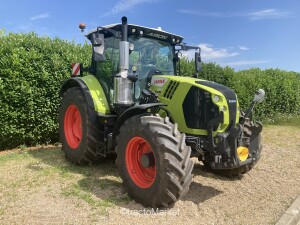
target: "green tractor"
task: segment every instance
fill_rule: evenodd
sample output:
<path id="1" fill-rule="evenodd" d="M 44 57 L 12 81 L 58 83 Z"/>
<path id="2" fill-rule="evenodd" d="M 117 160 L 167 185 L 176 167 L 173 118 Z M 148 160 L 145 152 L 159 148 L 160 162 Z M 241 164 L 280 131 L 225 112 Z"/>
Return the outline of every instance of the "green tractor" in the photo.
<path id="1" fill-rule="evenodd" d="M 59 112 L 60 137 L 67 161 L 79 165 L 86 165 L 105 158 L 109 154 L 116 153 L 118 169 L 124 188 L 132 198 L 145 206 L 156 207 L 168 207 L 186 194 L 192 181 L 193 162 L 190 157 L 196 157 L 213 171 L 221 171 L 227 174 L 242 174 L 248 172 L 260 160 L 262 124 L 253 122 L 248 118 L 255 104 L 262 101 L 264 97 L 264 91 L 260 89 L 246 113 L 241 113 L 236 95 L 231 89 L 219 84 L 197 78 L 197 73 L 193 77 L 181 77 L 178 68 L 182 51 L 195 50 L 195 69 L 198 73 L 201 69 L 200 48 L 186 45 L 182 37 L 162 30 L 127 24 L 127 17 L 122 17 L 122 23 L 97 28 L 86 34 L 92 45 L 92 60 L 90 68 L 83 68 L 79 63 L 73 65 L 72 77 L 64 83 L 60 90 L 61 104 Z M 83 71 L 87 71 L 89 75 L 83 76 Z M 82 31 L 86 27 L 81 24 Z"/>

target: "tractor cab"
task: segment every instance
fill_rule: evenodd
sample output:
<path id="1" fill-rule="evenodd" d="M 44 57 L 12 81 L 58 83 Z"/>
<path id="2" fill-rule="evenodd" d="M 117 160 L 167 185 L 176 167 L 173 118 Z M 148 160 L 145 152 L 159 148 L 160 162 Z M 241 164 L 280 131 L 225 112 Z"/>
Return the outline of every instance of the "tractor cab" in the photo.
<path id="1" fill-rule="evenodd" d="M 167 32 L 163 31 L 160 27 L 156 28 L 151 28 L 130 24 L 126 25 L 127 21 L 123 21 L 123 24 L 116 24 L 99 27 L 86 34 L 86 36 L 91 42 L 93 46 L 92 70 L 94 74 L 100 82 L 103 87 L 112 108 L 118 108 L 118 106 L 130 106 L 139 102 L 142 90 L 150 87 L 151 79 L 153 75 L 176 75 L 176 64 L 179 60 L 178 56 L 178 52 L 182 50 L 194 49 L 200 53 L 199 47 L 195 47 L 187 46 L 182 43 L 183 37 Z M 126 27 L 126 33 L 122 32 L 122 27 Z M 125 82 L 124 78 L 129 78 Z"/>

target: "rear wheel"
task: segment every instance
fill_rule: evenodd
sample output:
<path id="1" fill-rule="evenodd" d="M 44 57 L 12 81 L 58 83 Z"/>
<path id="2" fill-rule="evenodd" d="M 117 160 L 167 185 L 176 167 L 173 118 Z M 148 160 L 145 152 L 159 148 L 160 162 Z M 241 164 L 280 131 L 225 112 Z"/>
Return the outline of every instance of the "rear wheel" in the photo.
<path id="1" fill-rule="evenodd" d="M 145 206 L 155 207 L 168 206 L 172 204 L 182 197 L 188 192 L 192 179 L 193 162 L 190 158 L 191 150 L 185 143 L 185 135 L 180 133 L 175 125 L 170 122 L 168 117 L 162 118 L 158 116 L 148 115 L 140 115 L 128 119 L 121 128 L 117 140 L 117 145 L 116 149 L 119 173 L 123 181 L 123 186 L 131 197 Z"/>
<path id="2" fill-rule="evenodd" d="M 62 143 L 62 149 L 65 153 L 66 158 L 71 162 L 78 165 L 83 165 L 90 164 L 95 161 L 102 157 L 96 154 L 97 146 L 97 139 L 96 116 L 94 111 L 89 108 L 86 100 L 80 88 L 74 87 L 69 89 L 64 93 L 63 97 L 59 111 L 59 121 L 60 139 Z"/>

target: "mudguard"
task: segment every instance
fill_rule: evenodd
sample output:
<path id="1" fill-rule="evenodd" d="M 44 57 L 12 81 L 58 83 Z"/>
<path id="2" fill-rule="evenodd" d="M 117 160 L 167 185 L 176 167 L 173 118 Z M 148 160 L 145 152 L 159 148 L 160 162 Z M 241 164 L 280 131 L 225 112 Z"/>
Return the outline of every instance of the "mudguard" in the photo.
<path id="1" fill-rule="evenodd" d="M 69 88 L 76 87 L 80 87 L 82 90 L 87 100 L 89 107 L 93 108 L 95 112 L 102 114 L 110 114 L 110 110 L 105 93 L 102 87 L 98 81 L 94 76 L 90 75 L 87 76 L 71 78 L 66 81 L 65 82 L 62 86 L 59 93 L 59 96 L 62 97 L 64 92 Z"/>
<path id="2" fill-rule="evenodd" d="M 127 119 L 139 114 L 146 113 L 148 109 L 153 108 L 158 108 L 162 106 L 166 106 L 166 104 L 158 103 L 150 103 L 148 104 L 136 105 L 132 107 L 131 107 L 122 113 L 118 119 L 114 127 L 112 135 L 113 140 L 113 144 L 115 143 L 115 139 L 119 132 L 120 127 L 122 126 Z"/>

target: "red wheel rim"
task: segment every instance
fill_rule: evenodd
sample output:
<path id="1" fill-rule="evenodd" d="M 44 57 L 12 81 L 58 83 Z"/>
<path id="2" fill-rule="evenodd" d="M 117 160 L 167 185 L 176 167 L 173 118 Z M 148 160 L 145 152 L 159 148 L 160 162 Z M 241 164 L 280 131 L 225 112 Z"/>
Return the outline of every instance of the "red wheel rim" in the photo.
<path id="1" fill-rule="evenodd" d="M 82 119 L 80 113 L 78 109 L 75 105 L 70 105 L 67 109 L 65 113 L 64 122 L 64 131 L 67 143 L 71 148 L 76 149 L 79 145 L 82 138 Z"/>
<path id="2" fill-rule="evenodd" d="M 146 168 L 142 166 L 141 161 L 141 156 L 146 153 L 150 153 L 154 154 L 148 142 L 144 139 L 140 137 L 135 137 L 131 139 L 127 145 L 126 150 L 126 166 L 129 174 L 132 180 L 135 184 L 141 188 L 146 188 L 150 187 L 153 183 L 155 179 L 156 175 L 156 169 L 155 162 L 153 166 Z"/>

